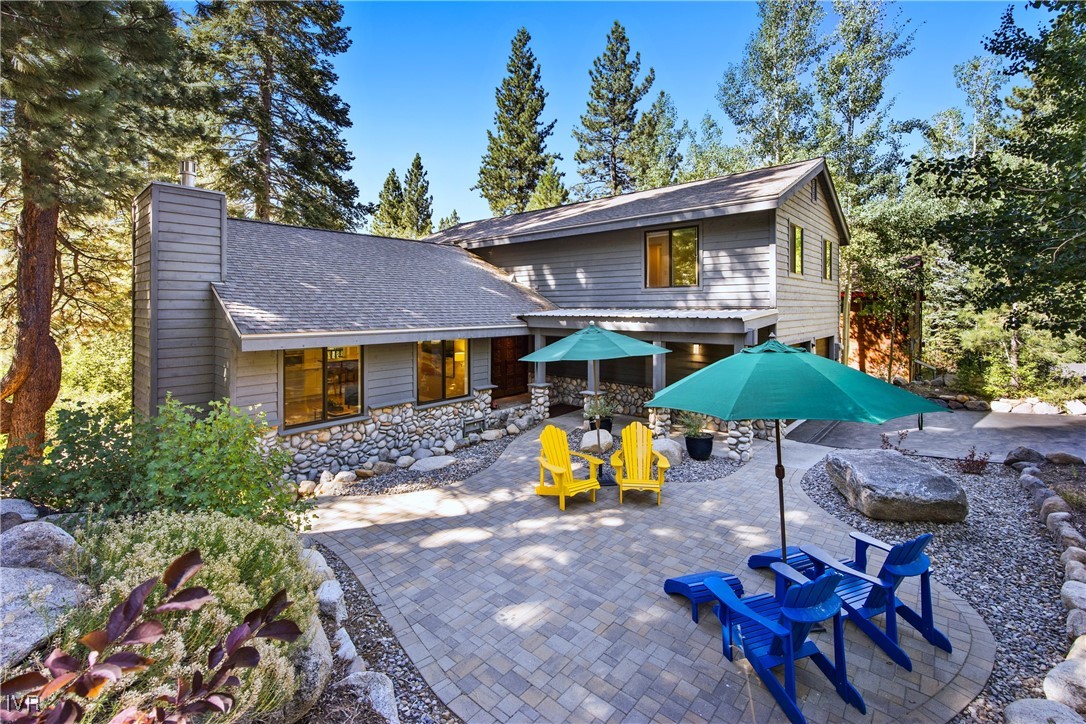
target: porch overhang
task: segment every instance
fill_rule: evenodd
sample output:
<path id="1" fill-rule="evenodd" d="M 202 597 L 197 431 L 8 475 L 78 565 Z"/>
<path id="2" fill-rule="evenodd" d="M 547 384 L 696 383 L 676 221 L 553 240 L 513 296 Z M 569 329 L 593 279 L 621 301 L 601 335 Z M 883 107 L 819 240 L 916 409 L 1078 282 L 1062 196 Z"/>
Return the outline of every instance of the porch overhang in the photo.
<path id="1" fill-rule="evenodd" d="M 776 308 L 746 309 L 684 309 L 650 308 L 642 309 L 624 308 L 618 309 L 587 308 L 583 309 L 556 309 L 520 315 L 531 332 L 543 334 L 554 333 L 568 334 L 595 323 L 615 331 L 643 335 L 666 342 L 690 342 L 695 335 L 701 343 L 735 344 L 737 336 L 743 336 L 750 330 L 757 330 L 777 324 L 778 314 Z"/>

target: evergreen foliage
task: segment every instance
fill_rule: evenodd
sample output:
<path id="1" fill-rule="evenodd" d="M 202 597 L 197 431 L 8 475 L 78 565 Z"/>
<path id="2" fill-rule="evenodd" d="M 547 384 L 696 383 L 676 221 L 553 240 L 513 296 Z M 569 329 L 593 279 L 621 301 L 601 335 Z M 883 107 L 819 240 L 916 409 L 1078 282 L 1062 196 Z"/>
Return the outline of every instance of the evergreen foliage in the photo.
<path id="1" fill-rule="evenodd" d="M 757 165 L 780 164 L 808 156 L 814 144 L 815 108 L 813 94 L 805 78 L 810 69 L 817 65 L 824 52 L 824 44 L 818 39 L 817 30 L 824 13 L 818 0 L 758 0 L 761 23 L 746 45 L 744 58 L 739 65 L 729 65 L 720 84 L 717 97 L 724 111 L 745 139 Z"/>
<path id="2" fill-rule="evenodd" d="M 432 197 L 429 193 L 429 185 L 426 172 L 423 167 L 420 154 L 416 154 L 401 183 L 394 168 L 389 172 L 379 196 L 372 222 L 372 233 L 382 236 L 413 239 L 422 238 L 432 233 Z"/>
<path id="3" fill-rule="evenodd" d="M 148 165 L 171 162 L 169 144 L 163 142 L 175 128 L 173 112 L 186 101 L 184 81 L 175 74 L 180 64 L 175 19 L 169 7 L 161 3 L 118 0 L 92 3 L 3 3 L 0 7 L 0 114 L 4 151 L 0 160 L 4 217 L 13 245 L 3 272 L 4 319 L 14 318 L 14 339 L 5 339 L 13 348 L 12 362 L 0 385 L 0 430 L 8 434 L 8 445 L 27 445 L 31 455 L 37 455 L 45 434 L 45 414 L 59 393 L 61 368 L 60 352 L 52 335 L 54 314 L 73 322 L 110 322 L 122 307 L 103 297 L 114 292 L 129 252 L 110 245 L 95 221 L 123 215 L 146 175 Z"/>
<path id="4" fill-rule="evenodd" d="M 496 109 L 494 117 L 494 131 L 487 131 L 487 150 L 482 160 L 475 189 L 480 190 L 495 216 L 523 212 L 547 164 L 546 139 L 552 133 L 556 120 L 544 125 L 541 119 L 547 95 L 541 84 L 541 68 L 529 45 L 531 36 L 523 26 L 516 32 L 507 66 L 507 75 L 495 91 Z"/>
<path id="5" fill-rule="evenodd" d="M 551 157 L 529 201 L 525 210 L 530 211 L 560 206 L 566 204 L 569 199 L 569 191 L 564 185 L 562 180 L 564 173 L 558 170 L 555 161 Z"/>
<path id="6" fill-rule="evenodd" d="M 230 2 L 216 0 L 198 5 L 190 24 L 195 76 L 218 90 L 219 108 L 214 120 L 221 132 L 214 146 L 201 151 L 213 160 L 208 185 L 226 193 L 236 209 L 260 219 L 327 229 L 350 229 L 362 223 L 367 210 L 358 203 L 358 187 L 345 176 L 354 161 L 341 132 L 352 125 L 348 107 L 332 89 L 338 80 L 330 59 L 349 49 L 348 29 L 342 26 L 343 7 L 338 0 L 313 0 L 309 2 Z"/>
<path id="7" fill-rule="evenodd" d="M 978 291 L 977 304 L 982 310 L 1018 303 L 1023 317 L 1037 327 L 1065 334 L 1086 329 L 1086 296 L 1082 292 L 1082 281 L 1086 276 L 1086 88 L 1080 80 L 1086 76 L 1086 4 L 1070 2 L 1044 1 L 1031 4 L 1050 13 L 1046 24 L 1035 37 L 1018 26 L 1010 9 L 1005 13 L 1002 25 L 986 46 L 1007 62 L 1009 73 L 1022 73 L 1029 85 L 1015 88 L 1008 102 L 1015 115 L 994 151 L 943 159 L 928 159 L 918 164 L 916 176 L 944 198 L 962 203 L 959 212 L 940 225 L 954 252 L 981 272 L 986 282 Z"/>
<path id="8" fill-rule="evenodd" d="M 403 188 L 402 227 L 407 238 L 422 238 L 431 234 L 433 230 L 432 217 L 432 197 L 429 193 L 429 185 L 426 172 L 423 167 L 420 154 L 416 154 L 404 178 Z"/>
<path id="9" fill-rule="evenodd" d="M 675 183 L 683 156 L 680 149 L 685 126 L 679 127 L 676 110 L 669 94 L 661 90 L 652 106 L 639 117 L 632 139 L 629 157 L 631 176 L 636 190 L 664 187 Z"/>
<path id="10" fill-rule="evenodd" d="M 454 227 L 460 224 L 461 220 L 457 211 L 453 209 L 450 215 L 446 217 L 442 217 L 439 221 L 438 228 L 439 231 L 443 231 Z"/>
<path id="11" fill-rule="evenodd" d="M 630 58 L 630 45 L 624 27 L 616 19 L 608 36 L 604 53 L 596 58 L 590 71 L 591 87 L 586 113 L 580 117 L 580 125 L 574 129 L 573 136 L 579 145 L 575 155 L 579 173 L 584 180 L 587 196 L 597 194 L 616 195 L 636 188 L 631 169 L 632 141 L 638 118 L 637 104 L 647 94 L 656 76 L 651 67 L 643 80 L 637 81 L 641 63 L 639 52 Z"/>
<path id="12" fill-rule="evenodd" d="M 404 190 L 394 167 L 389 173 L 379 194 L 375 212 L 372 219 L 372 233 L 376 235 L 394 237 L 402 235 L 404 228 Z"/>

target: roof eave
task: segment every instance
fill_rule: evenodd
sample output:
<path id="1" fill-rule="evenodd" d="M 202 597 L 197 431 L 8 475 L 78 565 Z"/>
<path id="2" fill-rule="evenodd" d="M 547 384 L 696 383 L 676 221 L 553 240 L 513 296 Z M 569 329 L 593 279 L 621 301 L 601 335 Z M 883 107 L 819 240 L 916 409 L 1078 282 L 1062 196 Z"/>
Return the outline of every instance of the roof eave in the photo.
<path id="1" fill-rule="evenodd" d="M 407 329 L 328 331 L 276 333 L 239 334 L 240 351 L 247 352 L 324 347 L 408 343 L 437 339 L 472 339 L 505 336 L 519 336 L 528 334 L 527 324 L 519 320 L 512 320 L 509 324 Z"/>
<path id="2" fill-rule="evenodd" d="M 773 197 L 750 202 L 725 206 L 704 206 L 673 212 L 625 217 L 608 221 L 568 226 L 557 229 L 481 239 L 451 241 L 466 249 L 471 250 L 496 246 L 594 233 L 661 224 L 701 220 L 707 218 L 769 210 L 776 208 L 779 204 L 777 197 Z"/>

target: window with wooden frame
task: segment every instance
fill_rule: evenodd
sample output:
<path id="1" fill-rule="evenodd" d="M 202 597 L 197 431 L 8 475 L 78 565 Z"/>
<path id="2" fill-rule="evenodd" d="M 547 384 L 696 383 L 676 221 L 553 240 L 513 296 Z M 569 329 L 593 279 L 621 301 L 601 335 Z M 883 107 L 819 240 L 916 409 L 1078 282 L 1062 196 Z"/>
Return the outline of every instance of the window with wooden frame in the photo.
<path id="1" fill-rule="evenodd" d="M 428 403 L 467 396 L 469 392 L 469 367 L 468 340 L 464 339 L 422 341 L 417 343 L 417 398 L 419 403 Z"/>
<path id="2" fill-rule="evenodd" d="M 285 350 L 283 368 L 283 404 L 284 428 L 337 420 L 361 415 L 362 389 L 362 359 L 360 346 Z"/>
<path id="3" fill-rule="evenodd" d="M 822 276 L 824 280 L 832 280 L 833 276 L 833 243 L 831 239 L 823 239 Z"/>
<path id="4" fill-rule="evenodd" d="M 802 275 L 803 271 L 804 239 L 804 232 L 803 228 L 791 223 L 790 228 L 789 269 L 791 273 Z"/>
<path id="5" fill-rule="evenodd" d="M 690 287 L 698 284 L 699 247 L 698 228 L 694 226 L 667 230 L 647 232 L 645 236 L 646 270 L 645 284 L 647 288 Z"/>

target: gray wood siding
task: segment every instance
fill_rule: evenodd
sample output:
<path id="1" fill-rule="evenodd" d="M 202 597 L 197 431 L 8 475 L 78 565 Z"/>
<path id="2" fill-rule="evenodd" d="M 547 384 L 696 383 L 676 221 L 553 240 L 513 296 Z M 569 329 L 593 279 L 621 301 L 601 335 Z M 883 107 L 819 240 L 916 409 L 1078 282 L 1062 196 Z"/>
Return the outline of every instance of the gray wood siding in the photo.
<path id="1" fill-rule="evenodd" d="M 215 319 L 215 398 L 229 398 L 233 404 L 238 404 L 234 401 L 235 391 L 236 362 L 238 351 L 231 332 L 229 322 L 225 313 L 213 299 L 213 311 Z"/>
<path id="2" fill-rule="evenodd" d="M 491 382 L 491 343 L 489 338 L 470 340 L 470 360 L 469 365 L 472 389 L 482 386 L 489 386 Z"/>
<path id="3" fill-rule="evenodd" d="M 280 423 L 280 384 L 279 379 L 280 353 L 276 351 L 262 351 L 258 352 L 237 352 L 233 378 L 233 391 L 232 404 L 243 409 L 259 405 L 255 412 L 264 412 L 266 424 L 277 427 Z"/>
<path id="4" fill-rule="evenodd" d="M 157 396 L 159 403 L 169 393 L 185 404 L 203 404 L 229 390 L 226 382 L 219 383 L 220 347 L 215 303 L 212 295 L 211 284 L 222 280 L 222 260 L 225 229 L 225 200 L 222 195 L 197 189 L 166 185 L 155 185 L 155 219 L 157 250 L 157 361 L 158 373 Z"/>
<path id="5" fill-rule="evenodd" d="M 646 289 L 645 284 L 645 232 L 660 228 L 673 228 L 677 226 L 649 227 L 490 247 L 475 252 L 488 261 L 514 274 L 519 282 L 528 284 L 559 306 L 652 308 L 667 307 L 730 308 L 766 308 L 772 306 L 770 215 L 767 211 L 699 221 L 700 286 L 689 288 Z"/>
<path id="6" fill-rule="evenodd" d="M 809 185 L 804 185 L 780 207 L 776 214 L 777 260 L 777 306 L 779 313 L 777 328 L 778 339 L 786 343 L 798 343 L 824 337 L 836 337 L 838 333 L 839 313 L 839 235 L 826 199 L 825 186 L 820 186 L 817 203 L 811 202 Z M 789 235 L 790 223 L 804 228 L 804 268 L 802 276 L 789 271 L 790 250 Z M 823 239 L 830 239 L 833 243 L 833 271 L 831 281 L 822 279 Z"/>
<path id="7" fill-rule="evenodd" d="M 146 415 L 152 414 L 152 369 L 151 365 L 152 327 L 154 320 L 152 309 L 151 241 L 152 233 L 152 187 L 148 187 L 133 201 L 133 247 L 132 324 L 133 346 L 132 391 L 134 408 Z"/>
<path id="8" fill-rule="evenodd" d="M 416 370 L 415 365 L 415 344 L 410 343 L 383 345 L 370 345 L 363 348 L 364 368 L 364 396 L 367 409 L 384 407 L 415 401 Z"/>

